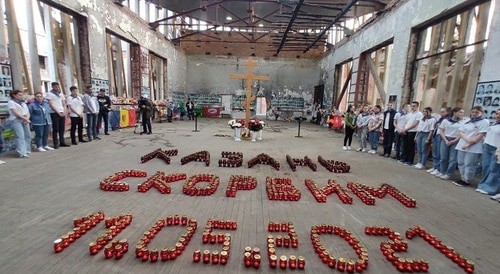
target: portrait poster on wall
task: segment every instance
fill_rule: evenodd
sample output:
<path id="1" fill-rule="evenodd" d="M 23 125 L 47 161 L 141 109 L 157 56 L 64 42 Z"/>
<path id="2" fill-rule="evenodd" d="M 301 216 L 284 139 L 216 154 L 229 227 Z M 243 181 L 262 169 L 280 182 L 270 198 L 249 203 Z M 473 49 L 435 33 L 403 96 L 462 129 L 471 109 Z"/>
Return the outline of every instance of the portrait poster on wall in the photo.
<path id="1" fill-rule="evenodd" d="M 109 95 L 109 80 L 105 80 L 96 78 L 92 78 L 92 90 L 94 95 L 98 95 L 98 93 L 100 89 L 104 89 L 106 91 L 106 95 Z"/>
<path id="2" fill-rule="evenodd" d="M 484 116 L 491 121 L 493 121 L 493 114 L 496 109 L 500 108 L 500 80 L 498 81 L 481 82 L 477 84 L 475 95 L 473 103 L 473 106 L 478 106 L 476 105 L 482 106 L 485 112 Z"/>
<path id="3" fill-rule="evenodd" d="M 10 93 L 12 89 L 12 83 L 11 66 L 8 64 L 0 63 L 0 101 L 8 101 L 10 98 Z"/>

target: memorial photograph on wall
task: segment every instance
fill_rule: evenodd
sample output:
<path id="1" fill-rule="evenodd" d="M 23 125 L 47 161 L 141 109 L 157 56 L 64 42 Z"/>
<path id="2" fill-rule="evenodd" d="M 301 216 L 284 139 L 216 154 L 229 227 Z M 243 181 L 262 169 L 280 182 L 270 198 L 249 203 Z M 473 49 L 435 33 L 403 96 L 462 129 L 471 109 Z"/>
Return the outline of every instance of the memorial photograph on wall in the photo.
<path id="1" fill-rule="evenodd" d="M 11 66 L 8 64 L 0 64 L 0 101 L 8 101 L 10 98 L 10 92 L 12 89 L 12 83 Z"/>
<path id="2" fill-rule="evenodd" d="M 494 120 L 493 114 L 496 109 L 500 108 L 500 81 L 491 81 L 487 82 L 481 82 L 477 84 L 475 95 L 473 103 L 473 107 L 479 105 L 483 107 L 484 111 L 484 117 L 492 121 Z"/>

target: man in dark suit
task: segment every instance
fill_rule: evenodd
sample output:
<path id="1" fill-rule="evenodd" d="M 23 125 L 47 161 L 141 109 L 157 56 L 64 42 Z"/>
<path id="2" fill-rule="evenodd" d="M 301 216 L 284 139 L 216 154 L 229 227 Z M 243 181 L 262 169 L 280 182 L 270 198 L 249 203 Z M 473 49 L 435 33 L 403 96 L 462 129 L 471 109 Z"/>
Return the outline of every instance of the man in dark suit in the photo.
<path id="1" fill-rule="evenodd" d="M 386 157 L 390 157 L 392 149 L 392 145 L 394 140 L 395 131 L 394 122 L 394 118 L 396 114 L 396 112 L 394 109 L 394 104 L 393 102 L 389 102 L 387 106 L 387 110 L 384 112 L 383 129 L 384 138 L 383 141 L 384 152 L 380 155 Z"/>

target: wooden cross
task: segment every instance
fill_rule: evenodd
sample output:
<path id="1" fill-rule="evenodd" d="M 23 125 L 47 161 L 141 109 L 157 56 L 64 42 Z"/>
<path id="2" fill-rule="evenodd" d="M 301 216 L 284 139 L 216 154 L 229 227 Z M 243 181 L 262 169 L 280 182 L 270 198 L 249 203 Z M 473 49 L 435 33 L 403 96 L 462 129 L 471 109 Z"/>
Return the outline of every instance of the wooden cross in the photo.
<path id="1" fill-rule="evenodd" d="M 246 74 L 232 74 L 230 75 L 230 79 L 244 79 L 247 81 L 246 92 L 246 104 L 245 108 L 246 116 L 246 124 L 248 125 L 250 118 L 250 105 L 252 93 L 252 85 L 253 81 L 258 80 L 266 81 L 270 80 L 269 76 L 261 76 L 252 74 L 252 68 L 257 64 L 250 58 L 249 57 L 247 64 L 248 69 Z"/>

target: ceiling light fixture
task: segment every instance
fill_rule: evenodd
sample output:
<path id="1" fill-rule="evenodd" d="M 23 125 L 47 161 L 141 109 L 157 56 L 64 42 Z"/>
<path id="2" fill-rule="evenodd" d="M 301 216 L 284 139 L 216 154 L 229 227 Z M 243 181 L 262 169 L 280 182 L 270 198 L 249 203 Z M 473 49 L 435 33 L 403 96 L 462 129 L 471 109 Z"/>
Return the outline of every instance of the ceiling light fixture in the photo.
<path id="1" fill-rule="evenodd" d="M 231 16 L 227 16 L 226 19 L 227 21 L 231 21 L 233 18 Z"/>
<path id="2" fill-rule="evenodd" d="M 265 26 L 261 23 L 257 26 L 259 27 L 263 27 Z"/>

